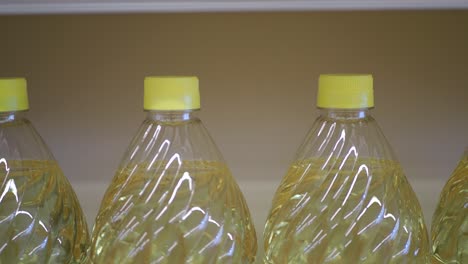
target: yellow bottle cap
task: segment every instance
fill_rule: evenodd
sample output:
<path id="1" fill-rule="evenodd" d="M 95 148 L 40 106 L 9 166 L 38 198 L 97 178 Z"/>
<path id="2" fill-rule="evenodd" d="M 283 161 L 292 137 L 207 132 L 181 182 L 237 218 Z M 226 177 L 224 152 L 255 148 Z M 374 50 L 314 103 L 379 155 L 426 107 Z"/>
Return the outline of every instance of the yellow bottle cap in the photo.
<path id="1" fill-rule="evenodd" d="M 317 98 L 317 107 L 322 108 L 350 109 L 369 108 L 374 107 L 373 84 L 373 77 L 369 74 L 358 75 L 342 74 L 324 74 L 319 76 L 319 84 Z"/>
<path id="2" fill-rule="evenodd" d="M 191 76 L 156 76 L 152 77 L 146 77 L 144 81 L 144 110 L 193 110 L 200 109 L 199 81 L 197 77 Z"/>
<path id="3" fill-rule="evenodd" d="M 27 83 L 25 78 L 0 78 L 0 112 L 24 111 L 29 109 L 29 106 L 27 90 Z"/>

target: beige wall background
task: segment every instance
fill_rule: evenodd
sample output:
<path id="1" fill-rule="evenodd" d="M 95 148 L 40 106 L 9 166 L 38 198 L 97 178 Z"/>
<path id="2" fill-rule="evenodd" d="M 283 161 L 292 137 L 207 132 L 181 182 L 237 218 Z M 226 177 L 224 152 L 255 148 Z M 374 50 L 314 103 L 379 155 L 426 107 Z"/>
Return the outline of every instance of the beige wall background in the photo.
<path id="1" fill-rule="evenodd" d="M 267 182 L 275 187 L 283 175 L 296 150 L 318 113 L 314 106 L 318 74 L 344 72 L 374 74 L 376 101 L 375 116 L 395 150 L 410 180 L 421 182 L 435 180 L 440 183 L 430 195 L 435 198 L 458 161 L 468 140 L 468 11 L 388 11 L 382 12 L 236 13 L 117 15 L 22 16 L 0 16 L 0 76 L 27 76 L 29 83 L 31 110 L 28 115 L 51 148 L 67 176 L 75 184 L 101 182 L 105 185 L 110 181 L 124 151 L 143 118 L 143 78 L 148 75 L 198 75 L 201 81 L 202 107 L 201 116 L 239 181 Z"/>

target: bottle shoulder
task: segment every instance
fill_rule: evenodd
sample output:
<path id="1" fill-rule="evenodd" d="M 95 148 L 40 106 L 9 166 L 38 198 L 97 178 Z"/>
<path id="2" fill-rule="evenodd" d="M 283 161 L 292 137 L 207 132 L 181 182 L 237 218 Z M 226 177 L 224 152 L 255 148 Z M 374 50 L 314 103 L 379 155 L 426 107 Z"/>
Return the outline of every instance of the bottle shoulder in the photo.
<path id="1" fill-rule="evenodd" d="M 199 119 L 195 118 L 188 120 L 169 121 L 149 119 L 147 117 L 143 122 L 134 136 L 125 153 L 121 163 L 121 167 L 125 167 L 129 164 L 134 163 L 144 163 L 167 162 L 174 159 L 185 161 L 197 161 L 195 160 L 223 162 L 222 156 L 207 130 Z"/>
<path id="2" fill-rule="evenodd" d="M 398 161 L 394 152 L 377 122 L 371 115 L 367 115 L 362 118 L 334 118 L 322 115 L 316 119 L 299 148 L 296 154 L 295 160 L 302 160 L 314 158 L 328 157 L 333 158 L 343 158 L 351 156 L 358 158 L 381 159 Z"/>
<path id="3" fill-rule="evenodd" d="M 3 158 L 15 160 L 21 160 L 25 159 L 34 160 L 54 160 L 54 158 L 48 147 L 33 125 L 31 121 L 24 117 L 18 117 L 6 122 L 0 122 L 0 152 L 3 156 Z"/>

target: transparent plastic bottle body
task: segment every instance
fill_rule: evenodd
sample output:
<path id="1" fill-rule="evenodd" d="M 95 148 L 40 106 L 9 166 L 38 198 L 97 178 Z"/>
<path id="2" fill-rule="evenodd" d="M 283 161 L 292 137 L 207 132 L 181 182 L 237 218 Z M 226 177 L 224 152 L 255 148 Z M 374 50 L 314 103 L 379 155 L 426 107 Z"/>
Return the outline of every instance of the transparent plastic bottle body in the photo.
<path id="1" fill-rule="evenodd" d="M 266 252 L 265 263 L 399 263 L 427 263 L 429 247 L 427 233 L 423 220 L 423 215 L 417 198 L 404 175 L 390 147 L 374 119 L 370 115 L 368 109 L 350 110 L 330 110 L 322 110 L 322 114 L 315 122 L 276 193 L 265 229 L 264 244 Z"/>
<path id="2" fill-rule="evenodd" d="M 256 235 L 245 200 L 216 147 L 199 119 L 189 111 L 161 112 L 150 112 L 129 147 L 114 178 L 103 199 L 93 232 L 93 243 L 90 256 L 95 263 L 182 263 L 252 263 L 256 254 Z"/>
<path id="3" fill-rule="evenodd" d="M 89 244 L 89 237 L 86 222 L 77 198 L 71 186 L 44 142 L 28 120 L 23 117 L 18 111 L 14 113 L 0 113 L 0 181 L 1 185 L 0 194 L 0 263 L 80 263 L 86 259 L 86 251 Z"/>
<path id="4" fill-rule="evenodd" d="M 468 147 L 462 159 L 443 189 L 441 194 L 439 203 L 433 218 L 432 227 L 432 244 L 433 263 L 456 264 L 468 263 Z"/>

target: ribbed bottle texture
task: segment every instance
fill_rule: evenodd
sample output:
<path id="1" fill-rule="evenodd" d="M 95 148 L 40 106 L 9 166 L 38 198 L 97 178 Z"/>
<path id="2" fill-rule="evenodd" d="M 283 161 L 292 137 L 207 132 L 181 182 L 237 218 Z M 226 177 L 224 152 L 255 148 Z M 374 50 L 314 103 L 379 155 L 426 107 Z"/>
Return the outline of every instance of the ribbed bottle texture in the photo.
<path id="1" fill-rule="evenodd" d="M 194 114 L 193 108 L 199 108 L 198 89 L 198 80 L 194 77 L 150 77 L 145 80 L 145 108 L 150 112 L 126 152 L 118 170 L 103 199 L 93 232 L 93 241 L 90 253 L 91 259 L 95 264 L 106 263 L 148 263 L 183 264 L 212 263 L 225 264 L 253 263 L 256 253 L 256 235 L 244 197 L 217 148 L 202 123 Z"/>
<path id="2" fill-rule="evenodd" d="M 370 114 L 370 109 L 373 105 L 372 88 L 372 77 L 368 75 L 357 76 L 347 75 L 326 75 L 327 82 L 320 82 L 322 94 L 319 98 L 321 113 L 300 148 L 286 175 L 283 179 L 274 197 L 270 214 L 265 227 L 264 245 L 266 253 L 264 263 L 284 264 L 319 263 L 335 264 L 350 263 L 391 263 L 398 264 L 407 263 L 424 264 L 428 262 L 429 246 L 427 234 L 420 205 L 397 160 L 379 127 Z M 341 93 L 353 96 L 341 96 L 337 99 L 333 96 Z M 356 79 L 361 82 L 346 82 Z M 329 95 L 334 95 L 330 98 L 323 98 Z"/>
<path id="3" fill-rule="evenodd" d="M 432 228 L 432 243 L 433 263 L 454 264 L 461 264 L 468 263 L 468 147 L 464 155 L 448 181 L 442 191 L 436 212 L 433 217 Z"/>
<path id="4" fill-rule="evenodd" d="M 16 114 L 0 114 L 0 185 L 0 263 L 51 263 L 81 263 L 85 261 L 89 240 L 87 225 L 75 193 L 48 149 L 29 121 Z"/>

